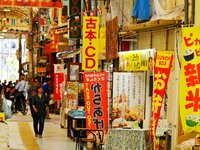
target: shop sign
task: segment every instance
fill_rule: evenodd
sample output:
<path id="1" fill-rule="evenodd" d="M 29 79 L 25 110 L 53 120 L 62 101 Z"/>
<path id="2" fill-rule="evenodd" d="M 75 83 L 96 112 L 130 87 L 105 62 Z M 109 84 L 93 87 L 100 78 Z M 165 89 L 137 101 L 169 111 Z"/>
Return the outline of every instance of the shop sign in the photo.
<path id="1" fill-rule="evenodd" d="M 64 72 L 64 65 L 60 64 L 54 64 L 54 100 L 62 100 L 64 93 L 65 88 L 65 84 L 64 77 L 65 77 Z"/>
<path id="2" fill-rule="evenodd" d="M 152 70 L 153 68 L 154 50 L 152 49 L 148 49 L 144 50 L 137 50 L 131 51 L 121 52 L 117 55 L 119 55 L 119 71 L 141 71 Z"/>
<path id="3" fill-rule="evenodd" d="M 200 27 L 185 27 L 183 28 L 182 29 L 182 45 L 181 66 L 180 83 L 179 88 L 180 86 L 179 95 L 180 114 L 182 125 L 182 129 L 184 133 L 196 132 L 200 132 L 200 119 L 199 121 L 200 115 L 200 63 Z"/>
<path id="4" fill-rule="evenodd" d="M 38 73 L 45 72 L 46 72 L 46 68 L 44 67 L 38 67 L 37 70 Z"/>
<path id="5" fill-rule="evenodd" d="M 157 51 L 156 53 L 154 71 L 154 85 L 152 101 L 152 114 L 150 130 L 151 138 L 153 140 L 155 135 L 159 117 L 160 117 L 160 112 L 162 105 L 163 100 L 167 85 L 169 77 L 173 59 L 173 54 L 162 52 L 164 51 Z"/>
<path id="6" fill-rule="evenodd" d="M 115 18 L 109 21 L 106 21 L 106 59 L 109 60 L 113 60 L 113 59 L 118 57 L 118 17 L 115 17 Z"/>
<path id="7" fill-rule="evenodd" d="M 49 8 L 62 8 L 63 6 L 63 0 L 37 0 L 39 1 L 35 0 L 1 0 L 0 2 L 0 6 L 7 6 L 5 7 L 11 6 L 15 6 L 22 7 L 20 6 L 27 7 L 34 7 Z"/>
<path id="8" fill-rule="evenodd" d="M 95 129 L 108 129 L 108 106 L 107 87 L 107 73 L 105 72 L 86 72 L 88 73 L 84 73 L 83 77 L 84 81 L 84 96 L 85 102 L 86 120 L 86 128 Z"/>
<path id="9" fill-rule="evenodd" d="M 121 128 L 125 127 L 134 128 L 139 128 L 139 125 L 142 125 L 144 118 L 144 110 L 145 90 L 145 79 L 144 72 L 136 72 L 132 73 L 120 72 L 114 72 L 113 77 L 113 97 L 112 118 L 112 128 Z"/>
<path id="10" fill-rule="evenodd" d="M 59 34 L 68 33 L 69 28 L 67 27 L 62 27 L 64 28 L 55 29 L 55 34 Z"/>
<path id="11" fill-rule="evenodd" d="M 78 106 L 78 82 L 67 82 L 67 94 L 68 108 L 74 110 L 76 110 Z"/>
<path id="12" fill-rule="evenodd" d="M 83 40 L 82 57 L 82 69 L 85 70 L 98 70 L 99 48 L 99 37 L 98 39 L 99 31 L 99 19 L 98 17 L 94 17 L 88 16 L 90 17 L 84 17 L 83 20 Z"/>
<path id="13" fill-rule="evenodd" d="M 81 36 L 81 26 L 80 28 L 81 24 L 81 0 L 69 0 L 69 13 L 70 17 L 69 24 L 70 31 L 69 34 L 69 38 L 79 38 L 80 40 Z"/>

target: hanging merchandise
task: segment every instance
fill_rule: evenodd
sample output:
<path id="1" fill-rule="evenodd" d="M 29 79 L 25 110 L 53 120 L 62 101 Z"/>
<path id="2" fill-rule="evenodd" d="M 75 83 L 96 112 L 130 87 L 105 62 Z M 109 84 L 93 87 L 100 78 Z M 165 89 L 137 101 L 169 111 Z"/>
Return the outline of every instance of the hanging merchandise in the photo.
<path id="1" fill-rule="evenodd" d="M 149 0 L 136 0 L 132 11 L 131 16 L 137 18 L 141 20 L 146 21 L 150 19 L 150 4 Z"/>

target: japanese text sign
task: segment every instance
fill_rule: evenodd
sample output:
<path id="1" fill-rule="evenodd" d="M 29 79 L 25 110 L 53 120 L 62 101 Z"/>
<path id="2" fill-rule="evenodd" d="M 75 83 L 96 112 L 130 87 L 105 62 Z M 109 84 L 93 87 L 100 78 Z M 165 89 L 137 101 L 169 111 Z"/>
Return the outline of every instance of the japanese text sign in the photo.
<path id="1" fill-rule="evenodd" d="M 144 111 L 145 91 L 145 77 L 144 72 L 136 72 L 132 73 L 122 72 L 114 72 L 113 75 L 113 97 L 112 118 L 112 128 L 118 128 L 127 127 L 127 126 L 131 128 L 139 128 L 139 124 L 142 124 L 144 119 Z"/>
<path id="2" fill-rule="evenodd" d="M 84 17 L 83 20 L 83 40 L 82 57 L 82 69 L 85 70 L 98 70 L 99 46 L 99 37 L 98 39 L 99 31 L 99 18 L 97 17 L 93 17 L 89 16 L 91 17 Z"/>
<path id="3" fill-rule="evenodd" d="M 84 97 L 85 101 L 86 121 L 86 128 L 95 129 L 108 129 L 108 106 L 107 87 L 107 73 L 105 72 L 94 72 L 96 73 L 86 72 L 88 73 L 84 73 L 83 77 L 84 83 Z"/>
<path id="4" fill-rule="evenodd" d="M 137 50 L 124 52 L 120 52 L 119 55 L 119 70 L 122 71 L 139 71 L 152 70 L 153 66 L 153 49 L 149 49 L 147 50 Z"/>
<path id="5" fill-rule="evenodd" d="M 152 112 L 151 128 L 151 138 L 154 139 L 158 122 L 159 116 L 160 116 L 160 112 L 162 105 L 163 100 L 165 92 L 168 82 L 169 77 L 172 64 L 173 58 L 173 54 L 167 53 L 161 51 L 157 51 L 156 53 L 154 71 L 154 88 L 152 106 Z"/>
<path id="6" fill-rule="evenodd" d="M 200 124 L 199 120 L 200 116 L 200 60 L 200 31 L 200 27 L 189 27 L 185 28 L 182 28 L 182 53 L 181 60 L 182 64 L 181 68 L 180 81 L 179 101 L 180 105 L 180 115 L 182 124 L 182 128 L 184 132 L 185 133 L 196 132 L 200 132 Z"/>
<path id="7" fill-rule="evenodd" d="M 81 36 L 81 0 L 69 0 L 69 15 L 71 16 L 69 22 L 69 26 L 71 30 L 70 30 L 69 34 L 69 38 L 79 38 L 80 40 Z"/>
<path id="8" fill-rule="evenodd" d="M 0 6 L 16 6 L 31 7 L 37 7 L 52 8 L 62 8 L 63 6 L 63 0 L 1 0 L 0 2 Z"/>
<path id="9" fill-rule="evenodd" d="M 64 93 L 65 82 L 64 77 L 64 66 L 60 64 L 54 64 L 54 100 L 61 100 Z"/>

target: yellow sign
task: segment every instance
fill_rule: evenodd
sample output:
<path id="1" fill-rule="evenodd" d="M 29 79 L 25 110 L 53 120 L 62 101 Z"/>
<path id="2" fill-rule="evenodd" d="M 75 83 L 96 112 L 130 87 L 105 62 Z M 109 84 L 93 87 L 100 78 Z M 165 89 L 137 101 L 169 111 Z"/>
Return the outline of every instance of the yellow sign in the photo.
<path id="1" fill-rule="evenodd" d="M 167 51 L 157 51 L 157 54 L 155 67 L 162 68 L 169 68 L 169 66 L 172 54 L 168 53 L 165 52 Z"/>
<path id="2" fill-rule="evenodd" d="M 119 54 L 119 70 L 122 71 L 142 71 L 150 69 L 150 71 L 153 67 L 153 50 L 151 49 L 147 50 L 137 50 L 133 51 L 121 52 Z"/>
<path id="3" fill-rule="evenodd" d="M 184 133 L 196 132 L 200 132 L 200 79 L 200 61 L 199 63 L 200 57 L 200 42 L 199 44 L 200 38 L 200 27 L 187 27 L 182 29 L 182 50 L 181 63 L 180 84 L 179 96 L 180 108 L 180 114 L 182 125 L 182 126 Z"/>
<path id="4" fill-rule="evenodd" d="M 98 39 L 99 31 L 99 18 L 97 17 L 91 16 L 87 16 L 89 17 L 83 17 L 83 40 L 82 57 L 82 70 L 98 70 L 99 48 L 99 37 Z"/>
<path id="5" fill-rule="evenodd" d="M 100 45 L 99 58 L 100 60 L 104 60 L 106 57 L 106 27 L 105 26 L 101 28 L 100 29 Z"/>
<path id="6" fill-rule="evenodd" d="M 0 113 L 0 121 L 5 121 L 5 113 L 1 112 Z"/>

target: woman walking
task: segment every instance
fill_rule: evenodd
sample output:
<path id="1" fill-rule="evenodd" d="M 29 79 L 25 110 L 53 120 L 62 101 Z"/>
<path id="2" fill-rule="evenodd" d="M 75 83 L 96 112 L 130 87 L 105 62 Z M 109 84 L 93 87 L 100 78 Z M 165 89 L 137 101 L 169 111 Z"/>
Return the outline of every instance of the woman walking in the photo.
<path id="1" fill-rule="evenodd" d="M 37 95 L 36 93 L 36 95 L 32 97 L 32 106 L 34 111 L 33 116 L 34 114 L 33 121 L 33 125 L 35 134 L 35 138 L 36 137 L 42 138 L 43 128 L 44 130 L 44 125 L 46 114 L 46 107 L 48 107 L 48 101 L 46 95 L 42 94 L 43 90 L 43 89 L 42 85 L 41 85 L 36 88 Z M 38 123 L 39 125 L 39 132 L 38 129 Z"/>

